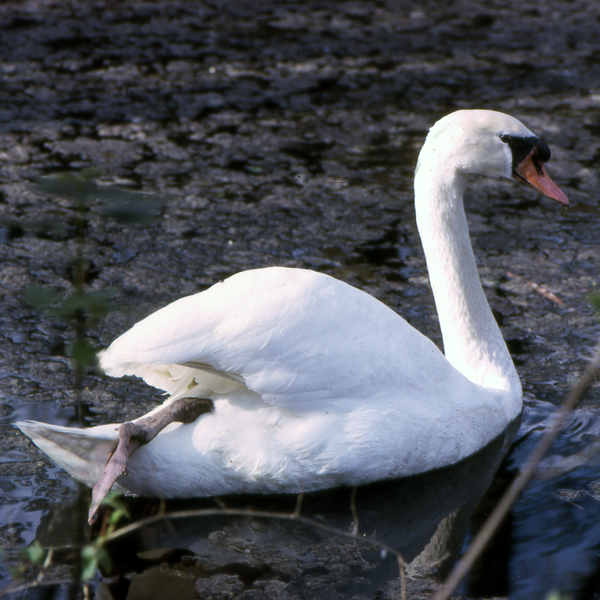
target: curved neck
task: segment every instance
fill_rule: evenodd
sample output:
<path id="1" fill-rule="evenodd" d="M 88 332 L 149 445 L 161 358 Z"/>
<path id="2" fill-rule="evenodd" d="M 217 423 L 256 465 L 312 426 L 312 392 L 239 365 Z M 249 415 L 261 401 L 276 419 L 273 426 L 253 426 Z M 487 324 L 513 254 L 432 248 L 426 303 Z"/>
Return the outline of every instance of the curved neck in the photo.
<path id="1" fill-rule="evenodd" d="M 504 390 L 521 397 L 520 382 L 502 335 L 493 315 L 482 288 L 470 239 L 463 203 L 463 195 L 467 177 L 453 169 L 439 169 L 445 163 L 437 158 L 435 165 L 428 164 L 421 155 L 415 178 L 415 196 L 417 223 L 423 246 L 442 333 L 445 354 L 450 363 L 470 380 L 479 385 L 491 388 Z"/>

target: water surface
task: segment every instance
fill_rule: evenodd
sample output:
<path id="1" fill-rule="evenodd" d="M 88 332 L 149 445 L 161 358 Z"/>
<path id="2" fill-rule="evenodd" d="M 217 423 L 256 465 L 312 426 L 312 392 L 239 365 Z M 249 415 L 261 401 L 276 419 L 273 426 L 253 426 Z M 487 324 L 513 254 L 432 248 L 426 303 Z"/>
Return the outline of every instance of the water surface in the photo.
<path id="1" fill-rule="evenodd" d="M 521 431 L 488 496 L 491 503 L 530 450 L 553 409 L 582 370 L 600 331 L 587 297 L 598 281 L 598 140 L 600 63 L 597 50 L 598 6 L 593 2 L 504 5 L 460 0 L 450 5 L 435 3 L 354 2 L 309 4 L 289 2 L 234 3 L 138 2 L 133 4 L 4 2 L 0 8 L 0 78 L 3 97 L 0 109 L 0 428 L 0 536 L 5 550 L 1 584 L 10 580 L 8 568 L 22 562 L 16 550 L 33 540 L 55 509 L 73 500 L 77 487 L 9 426 L 21 418 L 90 425 L 135 418 L 159 402 L 160 394 L 134 382 L 113 381 L 92 372 L 85 375 L 80 398 L 67 354 L 77 324 L 22 303 L 22 295 L 33 286 L 50 287 L 67 296 L 76 287 L 75 261 L 79 223 L 72 202 L 35 193 L 29 185 L 38 176 L 98 169 L 96 182 L 165 197 L 154 221 L 127 224 L 106 216 L 101 202 L 93 203 L 84 226 L 85 289 L 118 291 L 114 309 L 102 317 L 87 316 L 84 330 L 93 347 L 102 348 L 147 313 L 183 295 L 196 292 L 240 270 L 272 265 L 296 266 L 323 271 L 374 294 L 439 344 L 440 336 L 414 220 L 412 178 L 417 155 L 429 125 L 456 108 L 486 107 L 514 114 L 548 142 L 554 154 L 548 170 L 573 201 L 567 212 L 512 182 L 473 180 L 466 197 L 470 228 L 484 286 L 520 374 L 529 403 Z M 543 598 L 547 588 L 588 589 L 595 587 L 598 387 L 593 389 L 558 444 L 542 478 L 535 481 L 515 508 L 492 552 L 491 567 L 481 566 L 464 588 L 466 594 Z M 343 597 L 376 592 L 384 598 L 397 593 L 395 574 L 361 583 L 366 565 L 352 547 L 337 540 L 324 547 L 307 582 Z M 195 558 L 188 566 L 192 595 L 227 588 L 233 595 L 250 594 L 238 572 L 196 572 Z M 301 594 L 291 581 L 258 575 L 254 591 L 277 597 Z M 147 580 L 160 591 L 156 564 Z M 291 558 L 280 568 L 292 569 Z"/>

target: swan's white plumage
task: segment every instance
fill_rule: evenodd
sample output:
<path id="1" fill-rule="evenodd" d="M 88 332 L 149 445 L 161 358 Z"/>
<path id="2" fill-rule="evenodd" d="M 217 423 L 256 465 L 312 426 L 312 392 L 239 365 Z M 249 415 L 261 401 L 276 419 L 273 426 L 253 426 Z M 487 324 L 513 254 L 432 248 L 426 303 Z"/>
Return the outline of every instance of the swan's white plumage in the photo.
<path id="1" fill-rule="evenodd" d="M 330 399 L 368 400 L 375 392 L 393 395 L 401 386 L 407 391 L 422 386 L 422 370 L 429 369 L 428 384 L 448 378 L 449 364 L 434 344 L 411 327 L 393 311 L 369 295 L 329 276 L 306 270 L 275 267 L 240 273 L 200 294 L 181 299 L 151 315 L 122 336 L 100 357 L 100 365 L 110 376 L 137 375 L 171 394 L 206 397 L 244 387 L 260 395 L 265 403 L 299 412 L 319 407 Z M 201 392 L 187 386 L 181 391 L 179 379 L 200 384 Z M 178 366 L 192 363 L 200 369 Z M 229 376 L 224 381 L 215 372 Z M 210 373 L 202 372 L 205 364 Z"/>
<path id="2" fill-rule="evenodd" d="M 208 496 L 237 492 L 294 492 L 365 483 L 422 472 L 456 462 L 474 452 L 498 435 L 521 412 L 521 386 L 479 282 L 462 203 L 466 174 L 475 173 L 510 177 L 512 154 L 499 135 L 534 136 L 518 120 L 492 111 L 459 111 L 435 124 L 420 155 L 415 182 L 417 216 L 441 324 L 447 356 L 390 309 L 372 297 L 329 276 L 310 271 L 277 267 L 242 272 L 199 294 L 178 300 L 137 324 L 100 355 L 100 365 L 110 376 L 136 375 L 175 398 L 193 396 L 213 399 L 215 409 L 189 425 L 173 424 L 130 457 L 127 474 L 118 483 L 132 493 L 168 497 Z M 78 431 L 25 421 L 19 427 L 75 477 L 93 485 L 117 441 L 117 425 Z"/>

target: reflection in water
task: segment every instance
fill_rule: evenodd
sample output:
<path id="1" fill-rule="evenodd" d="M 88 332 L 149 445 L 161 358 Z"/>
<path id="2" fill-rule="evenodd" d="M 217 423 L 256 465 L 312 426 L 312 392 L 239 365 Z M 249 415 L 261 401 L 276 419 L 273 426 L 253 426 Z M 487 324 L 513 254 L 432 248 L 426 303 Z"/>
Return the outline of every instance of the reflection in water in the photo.
<path id="1" fill-rule="evenodd" d="M 156 568 L 154 559 L 162 560 L 169 555 L 179 561 L 182 551 L 195 557 L 189 564 L 189 590 L 179 589 L 178 598 L 195 597 L 195 588 L 218 585 L 251 585 L 279 583 L 300 596 L 317 585 L 324 594 L 327 590 L 348 597 L 370 597 L 399 575 L 396 558 L 369 541 L 354 542 L 302 522 L 221 515 L 216 517 L 204 517 L 161 521 L 141 529 L 112 545 L 113 561 L 121 572 L 134 571 L 144 573 L 123 589 L 123 580 L 104 585 L 102 594 L 124 597 L 164 598 L 163 590 L 172 585 L 173 572 Z M 499 437 L 475 455 L 454 466 L 402 480 L 383 482 L 358 488 L 355 503 L 360 533 L 380 541 L 398 550 L 409 564 L 407 572 L 413 577 L 446 573 L 459 555 L 470 517 L 488 486 L 519 425 L 515 422 Z M 350 488 L 308 494 L 304 497 L 301 515 L 346 532 L 352 531 L 353 519 Z M 38 531 L 37 539 L 45 546 L 69 546 L 69 528 L 72 521 L 72 507 L 65 506 L 55 512 Z M 264 511 L 293 512 L 296 496 L 231 496 L 223 499 L 228 508 L 251 508 Z M 169 509 L 215 507 L 212 499 L 192 503 L 170 502 Z M 149 503 L 139 503 L 147 512 Z"/>
<path id="2" fill-rule="evenodd" d="M 514 600 L 545 598 L 548 592 L 555 589 L 579 598 L 591 598 L 600 590 L 597 572 L 599 568 L 600 531 L 597 526 L 600 516 L 600 423 L 597 414 L 581 409 L 573 413 L 554 444 L 550 453 L 542 462 L 537 478 L 530 482 L 512 511 L 507 569 L 511 585 L 510 593 Z M 502 468 L 506 473 L 514 473 L 525 461 L 552 421 L 557 409 L 545 403 L 527 403 L 524 422 L 518 437 Z"/>
<path id="3" fill-rule="evenodd" d="M 371 597 L 381 587 L 397 585 L 398 566 L 392 555 L 382 559 L 380 550 L 371 544 L 351 542 L 297 522 L 221 517 L 156 523 L 113 545 L 114 564 L 125 572 L 139 573 L 133 579 L 107 580 L 97 592 L 97 598 L 172 598 L 164 589 L 177 587 L 181 599 L 210 596 L 210 589 L 240 593 L 245 586 L 260 587 L 266 592 L 286 591 L 294 598 L 318 586 L 322 597 L 349 596 Z M 600 420 L 596 414 L 578 409 L 542 464 L 540 476 L 528 485 L 484 560 L 473 570 L 461 593 L 475 598 L 508 595 L 515 600 L 543 598 L 551 588 L 590 598 L 598 587 L 593 575 L 598 569 L 600 539 L 595 525 L 600 519 Z M 527 402 L 520 430 L 484 501 L 479 501 L 502 454 L 502 441 L 457 466 L 407 479 L 359 488 L 356 501 L 360 533 L 371 535 L 402 552 L 412 575 L 445 574 L 460 550 L 468 545 L 472 534 L 463 542 L 466 527 L 477 528 L 551 423 L 556 408 L 548 403 Z M 39 482 L 33 477 L 2 477 L 0 493 L 11 500 L 2 506 L 3 534 L 11 529 L 27 544 L 36 535 L 42 543 L 63 547 L 73 543 L 73 509 L 65 504 L 48 514 L 48 499 L 68 495 L 70 479 L 56 469 Z M 348 531 L 352 528 L 350 489 L 306 495 L 301 514 Z M 252 506 L 260 510 L 294 511 L 296 498 L 226 498 L 227 506 Z M 214 507 L 210 501 L 193 503 L 169 503 L 168 509 Z M 140 515 L 155 505 L 140 501 L 129 503 Z M 468 515 L 479 504 L 474 526 Z M 159 567 L 166 561 L 177 565 L 177 569 Z M 2 586 L 10 579 L 7 571 L 3 572 Z M 67 597 L 65 588 L 55 598 Z M 31 590 L 26 598 L 37 598 Z"/>

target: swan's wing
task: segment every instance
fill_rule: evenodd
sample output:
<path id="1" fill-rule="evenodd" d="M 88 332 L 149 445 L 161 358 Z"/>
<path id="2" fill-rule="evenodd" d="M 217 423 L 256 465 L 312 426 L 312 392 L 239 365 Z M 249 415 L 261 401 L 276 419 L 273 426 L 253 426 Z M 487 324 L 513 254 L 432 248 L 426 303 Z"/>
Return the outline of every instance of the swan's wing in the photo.
<path id="1" fill-rule="evenodd" d="M 200 294 L 180 299 L 146 318 L 114 342 L 100 357 L 100 365 L 110 376 L 139 375 L 148 383 L 173 395 L 218 395 L 243 386 L 261 395 L 264 401 L 283 407 L 346 397 L 370 398 L 378 391 L 429 387 L 444 380 L 454 371 L 434 344 L 407 324 L 401 317 L 369 295 L 326 275 L 299 269 L 269 268 L 240 273 Z"/>

